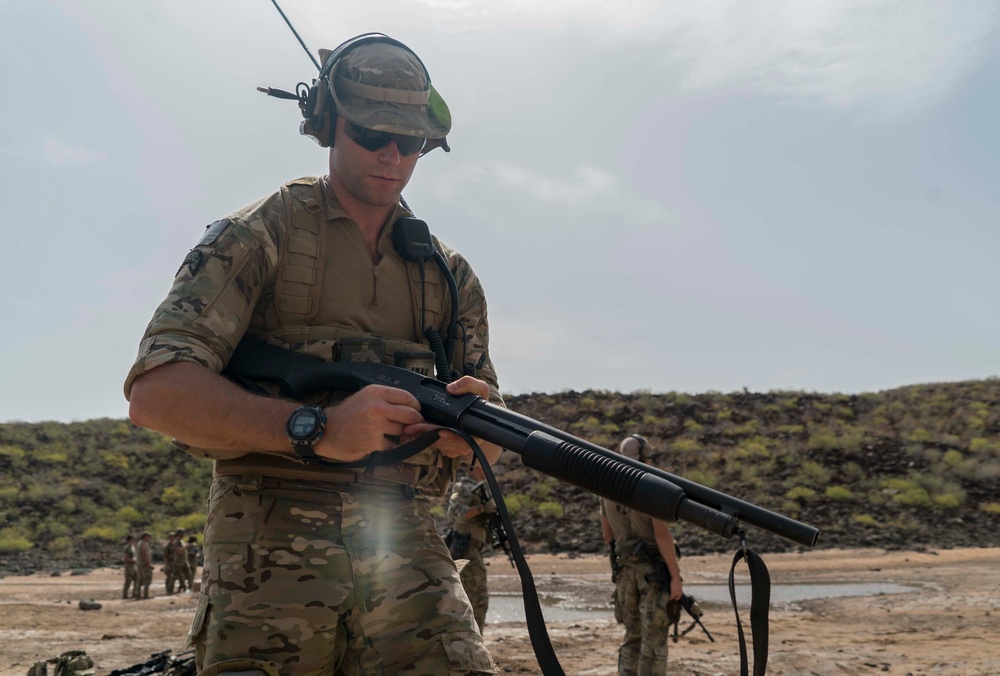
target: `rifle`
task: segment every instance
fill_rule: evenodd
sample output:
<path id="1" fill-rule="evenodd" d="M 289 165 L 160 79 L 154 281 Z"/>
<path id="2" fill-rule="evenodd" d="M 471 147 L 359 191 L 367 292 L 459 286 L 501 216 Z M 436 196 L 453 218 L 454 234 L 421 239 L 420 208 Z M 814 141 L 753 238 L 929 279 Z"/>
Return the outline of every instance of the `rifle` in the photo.
<path id="1" fill-rule="evenodd" d="M 747 524 L 809 547 L 816 545 L 819 529 L 624 456 L 470 394 L 455 397 L 447 393 L 443 382 L 399 367 L 369 362 L 329 362 L 245 337 L 237 347 L 224 373 L 235 375 L 237 379 L 263 380 L 277 383 L 284 393 L 294 399 L 322 390 L 356 391 L 372 383 L 406 390 L 418 400 L 422 414 L 428 422 L 459 430 L 519 454 L 526 466 L 663 521 L 687 521 L 728 539 L 745 534 L 741 524 Z"/>
<path id="2" fill-rule="evenodd" d="M 493 549 L 502 548 L 507 555 L 512 567 L 516 567 L 514 557 L 509 544 L 509 539 L 500 516 L 496 511 L 488 513 L 488 518 L 486 526 L 488 536 L 492 544 Z M 484 505 L 492 499 L 486 491 L 485 482 L 478 482 L 472 491 L 479 493 L 481 499 Z"/>
<path id="3" fill-rule="evenodd" d="M 694 597 L 683 593 L 679 602 L 682 608 L 686 611 L 693 621 L 686 629 L 678 634 L 679 618 L 674 624 L 673 640 L 676 644 L 680 636 L 683 636 L 690 632 L 696 625 L 701 628 L 711 642 L 714 642 L 714 638 L 702 623 L 701 618 L 704 613 Z"/>
<path id="4" fill-rule="evenodd" d="M 144 662 L 110 672 L 108 676 L 149 676 L 153 674 L 164 674 L 170 676 L 194 676 L 196 669 L 195 658 L 192 650 L 172 657 L 170 648 L 158 653 L 152 654 L 150 658 Z"/>

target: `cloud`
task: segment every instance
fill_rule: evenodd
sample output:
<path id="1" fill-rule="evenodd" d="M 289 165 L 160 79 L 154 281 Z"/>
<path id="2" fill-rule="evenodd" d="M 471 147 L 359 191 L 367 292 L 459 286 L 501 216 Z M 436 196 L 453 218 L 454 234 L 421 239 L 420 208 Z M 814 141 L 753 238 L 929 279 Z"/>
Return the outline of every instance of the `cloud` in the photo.
<path id="1" fill-rule="evenodd" d="M 81 147 L 67 146 L 52 138 L 45 138 L 43 145 L 43 157 L 48 165 L 55 168 L 63 168 L 71 166 L 87 165 L 103 161 L 107 158 L 106 153 Z"/>
<path id="2" fill-rule="evenodd" d="M 937 102 L 968 71 L 975 66 L 995 39 L 1000 5 L 992 0 L 941 2 L 937 0 L 867 0 L 861 3 L 838 0 L 761 0 L 749 3 L 739 0 L 688 3 L 657 0 L 502 0 L 488 4 L 477 0 L 421 0 L 432 14 L 440 16 L 439 23 L 458 35 L 525 31 L 550 32 L 553 37 L 580 41 L 584 36 L 591 52 L 630 54 L 660 76 L 660 84 L 679 82 L 682 89 L 698 91 L 734 89 L 784 98 L 814 100 L 835 108 L 870 106 L 892 113 Z"/>
<path id="3" fill-rule="evenodd" d="M 806 3 L 772 0 L 761 3 L 714 5 L 716 12 L 699 12 L 686 17 L 677 29 L 672 54 L 688 64 L 684 85 L 695 90 L 731 87 L 778 96 L 817 99 L 831 107 L 853 107 L 868 103 L 892 111 L 929 104 L 939 99 L 975 64 L 990 43 L 997 20 L 997 4 L 986 2 L 943 3 L 883 1 L 879 2 L 847 3 L 831 0 Z"/>
<path id="4" fill-rule="evenodd" d="M 481 186 L 486 185 L 518 195 L 518 199 L 529 197 L 539 203 L 574 209 L 592 209 L 601 204 L 615 204 L 618 209 L 627 209 L 633 222 L 637 224 L 660 224 L 672 218 L 663 206 L 634 194 L 618 177 L 596 166 L 585 164 L 571 168 L 568 175 L 558 176 L 536 170 L 529 167 L 505 162 L 484 162 L 459 167 L 433 183 L 435 189 L 442 197 L 449 198 L 461 193 L 467 185 Z"/>

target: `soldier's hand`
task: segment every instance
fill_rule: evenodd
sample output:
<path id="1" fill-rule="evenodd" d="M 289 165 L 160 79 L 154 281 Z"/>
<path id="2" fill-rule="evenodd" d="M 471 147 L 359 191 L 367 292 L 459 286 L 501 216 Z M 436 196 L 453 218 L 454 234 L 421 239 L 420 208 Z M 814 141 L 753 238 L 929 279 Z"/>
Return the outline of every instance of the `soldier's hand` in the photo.
<path id="1" fill-rule="evenodd" d="M 683 595 L 683 588 L 681 579 L 672 577 L 670 585 L 670 600 L 679 601 Z"/>
<path id="2" fill-rule="evenodd" d="M 470 455 L 472 451 L 467 442 L 460 436 L 445 428 L 425 422 L 417 422 L 406 427 L 402 441 L 408 441 L 434 429 L 440 429 L 440 436 L 435 446 L 439 452 L 448 457 L 455 458 Z M 464 376 L 459 379 L 447 385 L 446 389 L 449 394 L 456 396 L 472 393 L 486 400 L 489 396 L 489 385 L 484 381 L 468 376 Z"/>
<path id="3" fill-rule="evenodd" d="M 398 446 L 398 439 L 405 434 L 405 429 L 423 421 L 419 403 L 413 395 L 403 389 L 378 385 L 368 385 L 339 404 L 325 409 L 327 418 L 326 431 L 314 448 L 317 455 L 334 460 L 345 462 L 361 460 L 376 451 L 384 451 Z"/>

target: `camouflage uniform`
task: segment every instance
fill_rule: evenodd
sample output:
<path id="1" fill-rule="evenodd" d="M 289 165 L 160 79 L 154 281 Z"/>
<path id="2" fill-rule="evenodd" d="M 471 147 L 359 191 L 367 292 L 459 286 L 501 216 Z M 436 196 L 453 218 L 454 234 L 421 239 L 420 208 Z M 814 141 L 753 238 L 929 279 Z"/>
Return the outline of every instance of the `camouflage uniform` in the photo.
<path id="1" fill-rule="evenodd" d="M 175 534 L 175 538 L 170 551 L 173 571 L 173 578 L 177 585 L 177 592 L 183 592 L 192 588 L 190 582 L 191 574 L 189 566 L 183 538 L 183 531 L 178 530 Z"/>
<path id="2" fill-rule="evenodd" d="M 149 535 L 145 534 L 140 540 L 137 550 L 137 565 L 138 581 L 135 587 L 135 599 L 149 599 L 149 589 L 152 579 L 153 573 L 152 556 Z"/>
<path id="3" fill-rule="evenodd" d="M 176 582 L 174 564 L 174 552 L 175 534 L 171 533 L 162 550 L 164 564 L 162 569 L 165 575 L 165 588 L 166 594 L 170 595 L 174 593 Z"/>
<path id="4" fill-rule="evenodd" d="M 122 598 L 126 599 L 130 597 L 130 590 L 134 594 L 138 589 L 138 575 L 136 565 L 136 550 L 133 536 L 129 536 L 123 549 L 123 554 L 122 559 L 124 566 L 124 583 L 122 593 Z"/>
<path id="5" fill-rule="evenodd" d="M 187 564 L 187 580 L 188 590 L 194 591 L 194 579 L 198 565 L 198 556 L 199 550 L 195 536 L 191 536 L 185 546 L 184 551 Z"/>
<path id="6" fill-rule="evenodd" d="M 469 536 L 468 545 L 463 553 L 452 550 L 452 554 L 469 561 L 460 572 L 462 584 L 473 606 L 476 620 L 481 630 L 485 627 L 485 623 L 489 601 L 486 570 L 482 553 L 487 535 L 487 522 L 490 517 L 488 512 L 467 518 L 468 510 L 482 506 L 488 509 L 493 505 L 492 498 L 484 502 L 479 491 L 474 490 L 478 484 L 474 478 L 467 476 L 461 478 L 453 484 L 448 503 L 447 512 L 448 526 L 453 532 Z"/>
<path id="7" fill-rule="evenodd" d="M 441 495 L 454 476 L 452 463 L 432 447 L 401 463 L 365 471 L 330 468 L 261 450 L 235 459 L 216 459 L 205 533 L 201 598 L 189 637 L 197 648 L 199 673 L 255 668 L 288 674 L 371 673 L 494 673 L 496 668 L 481 637 L 454 564 L 436 530 L 425 495 Z M 181 265 L 168 296 L 153 316 L 126 384 L 126 397 L 136 376 L 169 362 L 193 361 L 219 373 L 243 335 L 258 337 L 325 359 L 350 358 L 345 345 L 362 345 L 364 355 L 384 355 L 386 361 L 422 345 L 422 316 L 445 333 L 450 305 L 448 286 L 433 265 L 426 270 L 426 304 L 414 288 L 421 276 L 391 247 L 393 223 L 410 212 L 398 205 L 377 243 L 382 259 L 376 269 L 353 221 L 347 217 L 325 179 L 299 179 L 283 186 L 277 193 L 214 224 Z M 503 404 L 489 355 L 485 295 L 465 258 L 435 240 L 457 281 L 459 319 L 468 343 L 455 349 L 456 369 L 471 364 L 477 377 L 489 383 L 492 402 Z M 328 393 L 308 402 L 328 404 L 345 395 Z M 211 450 L 189 449 L 192 454 L 212 458 Z"/>
<path id="8" fill-rule="evenodd" d="M 651 517 L 602 498 L 600 511 L 612 530 L 621 569 L 617 578 L 614 596 L 616 619 L 625 625 L 626 632 L 619 649 L 619 676 L 657 676 L 667 673 L 668 630 L 679 614 L 679 604 L 670 601 L 670 590 L 659 583 L 646 581 L 646 575 L 654 573 L 655 568 L 648 556 L 639 553 L 644 547 L 647 552 L 657 552 L 657 546 Z"/>

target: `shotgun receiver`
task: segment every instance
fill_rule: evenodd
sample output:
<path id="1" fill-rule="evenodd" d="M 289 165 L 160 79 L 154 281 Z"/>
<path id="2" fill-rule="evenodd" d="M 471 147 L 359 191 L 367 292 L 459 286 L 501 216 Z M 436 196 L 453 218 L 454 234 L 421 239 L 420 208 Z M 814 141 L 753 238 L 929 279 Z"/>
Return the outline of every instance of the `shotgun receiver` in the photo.
<path id="1" fill-rule="evenodd" d="M 524 465 L 655 518 L 670 522 L 680 520 L 694 524 L 728 539 L 739 533 L 744 523 L 808 547 L 816 545 L 819 529 L 626 457 L 470 394 L 456 397 L 447 393 L 443 382 L 399 367 L 370 362 L 328 362 L 244 337 L 223 373 L 239 380 L 262 380 L 276 383 L 291 398 L 298 399 L 309 393 L 328 390 L 353 392 L 371 384 L 395 387 L 411 393 L 420 403 L 422 416 L 430 423 L 455 428 L 519 454 Z"/>

